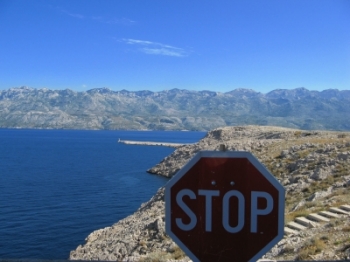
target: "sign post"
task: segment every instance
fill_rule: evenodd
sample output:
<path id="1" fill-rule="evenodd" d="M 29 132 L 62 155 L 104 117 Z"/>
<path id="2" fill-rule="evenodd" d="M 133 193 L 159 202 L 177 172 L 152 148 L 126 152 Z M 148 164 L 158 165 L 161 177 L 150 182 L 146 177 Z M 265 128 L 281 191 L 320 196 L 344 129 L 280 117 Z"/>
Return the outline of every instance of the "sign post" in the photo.
<path id="1" fill-rule="evenodd" d="M 266 168 L 249 152 L 238 152 L 202 151 L 196 154 L 167 184 L 165 193 L 166 209 L 166 232 L 193 261 L 255 261 L 261 257 L 283 238 L 284 230 L 284 188 Z"/>

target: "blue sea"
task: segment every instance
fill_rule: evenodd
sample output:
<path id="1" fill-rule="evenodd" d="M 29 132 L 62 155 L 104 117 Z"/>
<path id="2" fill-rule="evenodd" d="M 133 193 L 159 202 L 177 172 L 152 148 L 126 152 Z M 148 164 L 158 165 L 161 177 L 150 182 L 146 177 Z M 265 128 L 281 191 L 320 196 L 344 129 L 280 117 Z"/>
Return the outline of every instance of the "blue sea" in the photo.
<path id="1" fill-rule="evenodd" d="M 110 226 L 136 211 L 140 204 L 150 199 L 161 186 L 165 185 L 167 178 L 148 174 L 146 170 L 159 162 L 166 156 L 173 152 L 173 148 L 157 146 L 148 146 L 128 145 L 117 143 L 118 139 L 127 140 L 154 141 L 181 143 L 190 143 L 199 141 L 206 134 L 202 132 L 160 131 L 86 131 L 64 130 L 22 130 L 0 129 L 0 258 L 63 259 L 67 259 L 71 250 L 84 243 L 84 239 L 94 230 Z"/>

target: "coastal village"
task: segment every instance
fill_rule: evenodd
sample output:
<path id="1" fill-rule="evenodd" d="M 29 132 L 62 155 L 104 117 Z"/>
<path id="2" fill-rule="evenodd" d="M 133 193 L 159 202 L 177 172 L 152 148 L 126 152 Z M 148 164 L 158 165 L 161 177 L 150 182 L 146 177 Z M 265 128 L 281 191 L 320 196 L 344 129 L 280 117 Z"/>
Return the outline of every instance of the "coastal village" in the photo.
<path id="1" fill-rule="evenodd" d="M 278 127 L 260 126 L 235 126 L 215 129 L 207 133 L 205 137 L 197 143 L 177 147 L 173 153 L 165 158 L 158 164 L 146 172 L 171 178 L 198 152 L 202 150 L 218 151 L 223 144 L 228 151 L 248 151 L 254 154 L 261 163 L 275 176 L 285 189 L 285 219 L 284 238 L 260 259 L 267 261 L 306 260 L 350 260 L 350 132 L 314 131 L 308 131 Z M 137 261 L 191 261 L 186 255 L 172 240 L 165 232 L 165 213 L 164 188 L 160 188 L 156 194 L 133 214 L 108 227 L 93 232 L 86 238 L 86 242 L 71 252 L 69 259 L 74 260 Z"/>

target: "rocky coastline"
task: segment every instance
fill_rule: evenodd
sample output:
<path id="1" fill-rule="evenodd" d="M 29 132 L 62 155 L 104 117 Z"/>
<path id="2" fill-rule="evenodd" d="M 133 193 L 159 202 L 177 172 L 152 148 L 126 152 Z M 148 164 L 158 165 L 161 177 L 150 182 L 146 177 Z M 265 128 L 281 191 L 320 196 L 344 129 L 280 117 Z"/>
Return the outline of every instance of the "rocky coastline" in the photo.
<path id="1" fill-rule="evenodd" d="M 278 127 L 260 126 L 238 126 L 219 128 L 208 132 L 206 136 L 196 144 L 180 146 L 174 152 L 148 171 L 150 173 L 165 176 L 170 178 L 190 159 L 200 150 L 219 150 L 220 145 L 224 144 L 228 150 L 239 151 L 250 151 L 273 173 L 286 189 L 286 223 L 293 221 L 296 217 L 305 216 L 311 213 L 350 203 L 350 132 L 308 131 Z M 165 233 L 164 202 L 164 188 L 160 188 L 153 198 L 145 203 L 133 214 L 109 227 L 92 232 L 86 239 L 85 244 L 79 246 L 70 253 L 69 260 L 142 261 L 188 261 L 189 259 Z M 310 228 L 287 235 L 263 258 L 274 260 L 329 260 L 350 259 L 350 218 L 346 214 L 314 228 Z"/>

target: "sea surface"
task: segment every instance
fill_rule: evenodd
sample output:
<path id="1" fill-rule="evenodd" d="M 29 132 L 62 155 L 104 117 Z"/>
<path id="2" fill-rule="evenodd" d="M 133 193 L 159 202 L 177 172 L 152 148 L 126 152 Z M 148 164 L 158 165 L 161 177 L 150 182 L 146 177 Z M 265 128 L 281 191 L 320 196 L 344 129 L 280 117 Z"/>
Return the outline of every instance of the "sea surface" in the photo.
<path id="1" fill-rule="evenodd" d="M 174 148 L 155 146 L 126 145 L 117 142 L 119 138 L 123 140 L 155 141 L 181 143 L 190 143 L 199 141 L 206 134 L 202 132 L 160 131 L 86 131 L 64 130 L 22 130 L 0 129 L 0 258 L 63 259 L 67 259 L 71 250 L 84 243 L 84 239 L 94 230 L 110 226 L 136 211 L 143 202 L 147 201 L 156 193 L 157 189 L 167 182 L 168 178 L 147 174 L 146 170 L 156 164 L 169 154 L 173 152 Z"/>

